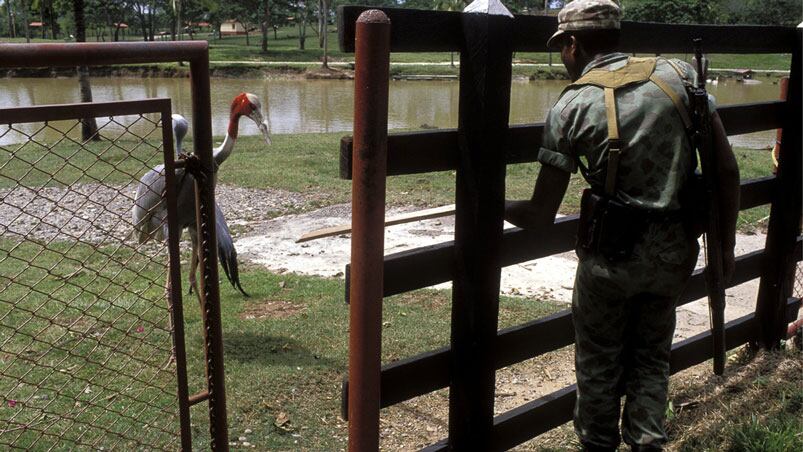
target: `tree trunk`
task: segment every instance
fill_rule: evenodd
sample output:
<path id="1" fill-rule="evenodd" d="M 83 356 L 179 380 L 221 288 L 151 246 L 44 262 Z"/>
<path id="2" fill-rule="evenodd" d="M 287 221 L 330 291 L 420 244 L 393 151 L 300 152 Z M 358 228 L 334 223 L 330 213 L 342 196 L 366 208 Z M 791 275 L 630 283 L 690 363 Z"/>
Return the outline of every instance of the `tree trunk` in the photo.
<path id="1" fill-rule="evenodd" d="M 276 25 L 274 25 L 272 26 L 274 34 L 274 39 L 277 40 L 278 40 L 278 26 Z"/>
<path id="2" fill-rule="evenodd" d="M 84 11 L 84 0 L 73 0 L 73 9 L 76 32 L 76 42 L 86 42 Z M 92 95 L 89 77 L 88 68 L 83 66 L 77 68 L 79 79 L 81 102 L 92 102 Z M 81 120 L 82 126 L 82 141 L 92 140 L 96 141 L 100 139 L 97 129 L 97 124 L 95 118 L 85 118 Z"/>
<path id="3" fill-rule="evenodd" d="M 328 0 L 321 0 L 321 4 L 323 9 L 323 21 L 322 33 L 321 34 L 323 38 L 323 68 L 329 69 L 328 62 Z"/>
<path id="4" fill-rule="evenodd" d="M 261 46 L 261 53 L 267 54 L 268 48 L 269 19 L 270 17 L 269 0 L 262 0 L 262 4 L 263 8 L 262 10 L 261 31 L 262 35 Z"/>
<path id="5" fill-rule="evenodd" d="M 42 25 L 41 28 L 41 37 L 42 39 L 46 39 L 45 15 L 45 6 L 44 1 L 40 0 L 39 8 L 40 16 L 40 21 Z"/>
<path id="6" fill-rule="evenodd" d="M 299 32 L 299 46 L 300 50 L 305 50 L 306 28 L 307 22 L 307 18 L 306 11 L 302 11 L 298 22 Z"/>
<path id="7" fill-rule="evenodd" d="M 8 27 L 9 31 L 9 35 L 12 39 L 16 37 L 14 20 L 13 19 L 13 11 L 12 6 L 10 0 L 6 0 L 5 3 L 7 11 Z"/>
<path id="8" fill-rule="evenodd" d="M 29 15 L 28 17 L 30 7 L 30 3 L 26 0 L 22 2 L 22 9 L 23 9 L 22 13 L 24 24 L 26 43 L 30 43 L 31 35 L 30 36 Z"/>
<path id="9" fill-rule="evenodd" d="M 182 15 L 182 7 L 181 0 L 175 0 L 176 10 L 176 19 L 177 25 L 178 31 L 177 29 L 178 40 L 181 41 L 183 32 Z"/>
<path id="10" fill-rule="evenodd" d="M 324 0 L 319 0 L 318 5 L 318 26 L 317 28 L 319 40 L 319 48 L 324 48 L 325 18 L 326 13 L 325 12 L 325 4 Z"/>
<path id="11" fill-rule="evenodd" d="M 59 33 L 59 26 L 56 20 L 54 13 L 54 6 L 51 1 L 50 7 L 48 11 L 49 18 L 51 31 L 51 39 L 58 39 Z"/>
<path id="12" fill-rule="evenodd" d="M 250 45 L 249 36 L 248 24 L 243 24 L 243 26 L 245 30 L 245 35 L 246 42 L 245 44 L 247 48 Z"/>
<path id="13" fill-rule="evenodd" d="M 148 35 L 149 41 L 153 42 L 155 40 L 154 17 L 155 16 L 156 2 L 152 0 L 151 2 L 147 16 L 148 18 Z"/>

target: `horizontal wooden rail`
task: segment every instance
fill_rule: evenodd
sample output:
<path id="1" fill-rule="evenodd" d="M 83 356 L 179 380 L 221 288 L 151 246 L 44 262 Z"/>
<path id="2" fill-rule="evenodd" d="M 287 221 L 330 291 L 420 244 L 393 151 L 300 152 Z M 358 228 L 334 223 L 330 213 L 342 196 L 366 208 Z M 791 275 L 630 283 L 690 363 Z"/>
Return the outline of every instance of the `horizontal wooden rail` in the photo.
<path id="1" fill-rule="evenodd" d="M 519 362 L 536 357 L 572 344 L 574 340 L 574 332 L 571 316 L 571 311 L 567 309 L 552 315 L 499 331 L 496 346 L 496 368 L 500 369 Z M 381 406 L 385 407 L 449 386 L 449 346 L 384 365 L 381 374 Z M 737 257 L 734 275 L 728 286 L 730 288 L 754 279 L 761 275 L 763 249 Z M 702 268 L 694 272 L 678 302 L 679 307 L 705 296 L 706 291 Z M 344 393 L 346 393 L 348 382 L 344 380 Z M 798 248 L 802 245 L 799 239 Z"/>
<path id="2" fill-rule="evenodd" d="M 390 296 L 452 280 L 452 272 L 454 245 L 451 241 L 384 256 L 384 296 Z M 504 233 L 502 259 L 503 267 L 572 250 L 574 246 L 577 227 L 577 215 L 559 218 L 547 231 L 524 230 L 519 228 L 507 229 Z M 771 199 L 775 176 L 770 176 L 758 179 L 743 181 L 741 187 L 741 210 L 747 209 L 769 203 Z M 349 290 L 347 277 L 345 293 L 347 303 Z M 345 271 L 347 275 L 351 272 L 348 264 Z"/>
<path id="3" fill-rule="evenodd" d="M 624 52 L 655 53 L 692 53 L 692 38 L 703 38 L 705 52 L 710 53 L 734 53 L 739 54 L 762 53 L 790 53 L 793 45 L 795 28 L 745 25 L 692 25 L 645 23 L 622 21 L 620 49 Z M 355 25 L 358 15 L 367 9 L 381 9 L 391 19 L 391 52 L 403 52 L 460 51 L 463 44 L 460 12 L 453 12 L 391 8 L 374 8 L 362 6 L 343 6 L 338 9 L 339 48 L 345 52 L 354 52 Z M 546 42 L 557 28 L 556 18 L 552 16 L 529 16 L 517 15 L 514 20 L 513 45 L 515 51 L 547 52 Z"/>
<path id="4" fill-rule="evenodd" d="M 391 176 L 451 170 L 457 169 L 459 144 L 457 131 L 452 129 L 446 130 L 407 132 L 388 135 L 387 175 Z M 782 121 L 785 102 L 777 101 L 769 101 L 756 103 L 722 106 L 717 109 L 729 136 L 779 128 Z M 507 159 L 508 164 L 532 162 L 536 161 L 543 133 L 543 123 L 511 126 Z M 341 139 L 340 156 L 340 178 L 350 179 L 353 147 L 351 137 L 345 137 Z"/>
<path id="5" fill-rule="evenodd" d="M 565 423 L 571 421 L 576 397 L 576 385 L 571 385 L 511 410 L 494 418 L 494 450 L 507 450 Z M 712 357 L 711 334 L 709 330 L 672 345 L 670 362 L 672 375 L 676 373 L 701 363 Z M 740 346 L 755 338 L 757 326 L 754 313 L 726 323 L 726 348 L 730 350 Z M 787 305 L 787 318 L 792 320 L 800 306 L 800 299 L 790 299 Z M 446 450 L 446 439 L 422 449 L 429 452 Z"/>

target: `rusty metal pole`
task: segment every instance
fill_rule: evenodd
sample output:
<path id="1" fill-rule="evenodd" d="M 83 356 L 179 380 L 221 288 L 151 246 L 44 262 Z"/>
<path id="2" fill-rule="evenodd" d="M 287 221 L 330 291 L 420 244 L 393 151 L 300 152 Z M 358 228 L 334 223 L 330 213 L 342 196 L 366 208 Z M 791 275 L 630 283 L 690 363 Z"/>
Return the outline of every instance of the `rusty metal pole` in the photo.
<path id="1" fill-rule="evenodd" d="M 193 125 L 195 153 L 200 160 L 203 174 L 203 180 L 196 179 L 196 206 L 199 240 L 201 251 L 199 258 L 199 266 L 203 273 L 200 279 L 199 295 L 201 296 L 207 366 L 207 383 L 210 423 L 211 449 L 215 451 L 228 451 L 228 440 L 224 368 L 223 361 L 222 324 L 221 319 L 215 224 L 214 194 L 215 176 L 212 145 L 211 107 L 208 52 L 190 61 L 190 71 L 192 90 Z"/>
<path id="2" fill-rule="evenodd" d="M 783 135 L 783 129 L 779 128 L 776 132 L 776 139 L 775 144 L 773 148 L 772 154 L 773 166 L 773 174 L 777 174 L 778 168 L 779 159 L 780 151 L 780 147 Z M 780 81 L 780 100 L 785 101 L 787 100 L 789 84 L 789 77 L 782 77 Z"/>
<path id="3" fill-rule="evenodd" d="M 185 343 L 179 243 L 180 239 L 180 230 L 171 226 L 168 230 L 168 239 L 169 261 L 168 265 L 169 279 L 169 299 L 173 341 L 176 363 L 177 390 L 181 439 L 181 450 L 186 451 L 192 450 L 190 410 L 186 364 L 186 352 Z M 162 137 L 164 145 L 165 193 L 168 217 L 168 225 L 177 225 L 176 186 L 175 166 L 170 102 L 166 98 L 166 105 L 161 113 Z"/>
<path id="4" fill-rule="evenodd" d="M 379 447 L 380 373 L 381 329 L 383 286 L 384 226 L 386 181 L 388 96 L 390 37 L 390 21 L 384 13 L 378 10 L 370 10 L 362 13 L 357 20 L 356 30 L 355 71 L 354 146 L 352 198 L 352 236 L 350 286 L 349 383 L 348 405 L 349 425 L 349 452 L 376 451 Z"/>

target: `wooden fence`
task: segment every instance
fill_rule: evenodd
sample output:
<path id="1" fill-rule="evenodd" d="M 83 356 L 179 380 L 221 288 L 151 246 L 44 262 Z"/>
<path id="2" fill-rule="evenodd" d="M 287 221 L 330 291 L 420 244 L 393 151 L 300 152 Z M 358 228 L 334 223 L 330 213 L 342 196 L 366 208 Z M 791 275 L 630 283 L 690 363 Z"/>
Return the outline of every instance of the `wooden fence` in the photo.
<path id="1" fill-rule="evenodd" d="M 545 230 L 502 229 L 505 165 L 535 161 L 544 124 L 508 126 L 512 51 L 547 51 L 545 44 L 557 25 L 554 17 L 524 16 L 506 17 L 417 10 L 381 9 L 389 20 L 390 44 L 383 52 L 461 52 L 459 129 L 391 134 L 377 146 L 387 153 L 385 176 L 456 170 L 456 240 L 385 256 L 380 262 L 382 295 L 389 296 L 449 281 L 453 281 L 452 345 L 375 368 L 349 369 L 353 372 L 378 373 L 379 387 L 349 387 L 348 379 L 344 382 L 343 417 L 347 417 L 349 401 L 379 399 L 377 406 L 387 407 L 442 388 L 450 387 L 449 437 L 425 450 L 459 449 L 504 450 L 515 446 L 570 420 L 577 390 L 574 384 L 495 417 L 493 413 L 495 370 L 571 345 L 574 339 L 570 310 L 497 331 L 500 268 L 574 249 L 577 216 L 561 218 Z M 756 313 L 726 323 L 726 349 L 756 341 L 769 348 L 778 347 L 786 321 L 796 314 L 801 300 L 790 299 L 795 265 L 801 258 L 801 31 L 784 27 L 681 25 L 622 22 L 621 51 L 639 53 L 690 53 L 694 37 L 701 37 L 707 53 L 792 53 L 791 80 L 788 100 L 718 107 L 728 136 L 784 127 L 780 169 L 778 175 L 741 182 L 741 210 L 771 203 L 771 215 L 765 249 L 737 257 L 736 271 L 730 287 L 761 277 Z M 712 358 L 712 333 L 705 332 L 673 345 L 670 368 L 673 374 Z M 341 50 L 355 51 L 355 39 L 369 39 L 369 35 L 358 36 L 356 22 L 366 7 L 341 7 L 338 12 Z M 375 413 L 360 413 L 362 420 L 350 430 L 351 450 L 362 450 L 379 440 L 355 443 L 355 437 L 375 435 L 375 429 L 363 425 L 378 425 L 378 408 Z M 680 298 L 679 306 L 706 296 L 702 271 L 696 270 Z M 351 179 L 354 144 L 350 136 L 341 139 L 341 177 Z M 355 298 L 351 269 L 347 267 L 346 299 Z M 375 136 L 382 138 L 387 125 L 386 117 L 377 118 Z M 382 241 L 363 241 L 352 247 L 382 248 Z M 362 142 L 359 154 L 370 154 L 374 149 Z M 355 199 L 366 186 L 354 183 Z M 381 296 L 369 301 L 381 306 Z M 387 67 L 367 69 L 387 72 Z M 357 83 L 354 90 L 368 89 Z M 379 346 L 367 348 L 378 354 Z"/>

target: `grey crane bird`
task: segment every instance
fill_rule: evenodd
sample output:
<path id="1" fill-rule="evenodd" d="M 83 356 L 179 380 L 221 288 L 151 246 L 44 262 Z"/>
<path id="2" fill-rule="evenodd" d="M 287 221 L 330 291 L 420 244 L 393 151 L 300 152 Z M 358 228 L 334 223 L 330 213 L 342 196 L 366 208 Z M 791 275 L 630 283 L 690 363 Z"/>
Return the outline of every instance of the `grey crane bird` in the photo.
<path id="1" fill-rule="evenodd" d="M 132 211 L 134 228 L 139 243 L 144 243 L 152 238 L 163 240 L 167 235 L 167 209 L 163 195 L 165 188 L 164 165 L 157 165 L 141 178 L 137 189 L 134 206 Z M 239 118 L 246 115 L 257 123 L 268 144 L 270 143 L 270 124 L 268 120 L 263 120 L 259 99 L 252 94 L 242 93 L 235 98 L 232 104 L 230 120 L 227 134 L 222 145 L 212 151 L 217 168 L 231 153 L 237 136 Z M 189 229 L 193 249 L 190 276 L 190 292 L 195 288 L 197 292 L 195 275 L 198 261 L 198 245 L 195 210 L 194 181 L 191 175 L 185 174 L 183 169 L 176 169 L 176 178 L 178 185 L 176 192 L 178 224 L 180 230 Z M 227 223 L 220 207 L 215 203 L 216 221 L 216 235 L 220 262 L 230 283 L 248 297 L 240 285 L 236 251 Z M 182 142 L 188 130 L 188 122 L 180 115 L 173 114 L 172 119 L 176 154 L 180 153 Z"/>

